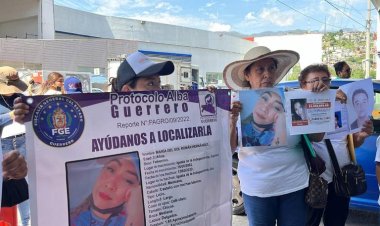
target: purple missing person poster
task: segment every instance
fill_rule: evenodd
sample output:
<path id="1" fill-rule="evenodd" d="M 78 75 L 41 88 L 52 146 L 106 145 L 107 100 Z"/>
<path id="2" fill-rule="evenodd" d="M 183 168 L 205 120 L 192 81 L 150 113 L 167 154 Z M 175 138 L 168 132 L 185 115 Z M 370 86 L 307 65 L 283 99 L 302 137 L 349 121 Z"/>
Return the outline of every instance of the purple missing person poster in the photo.
<path id="1" fill-rule="evenodd" d="M 230 90 L 219 90 L 215 92 L 195 91 L 165 91 L 118 93 L 80 94 L 24 97 L 24 101 L 30 105 L 31 111 L 26 122 L 32 221 L 32 225 L 49 226 L 53 223 L 58 226 L 107 225 L 145 225 L 149 226 L 166 225 L 190 225 L 219 226 L 231 221 L 231 167 L 232 160 L 229 142 L 229 124 Z"/>

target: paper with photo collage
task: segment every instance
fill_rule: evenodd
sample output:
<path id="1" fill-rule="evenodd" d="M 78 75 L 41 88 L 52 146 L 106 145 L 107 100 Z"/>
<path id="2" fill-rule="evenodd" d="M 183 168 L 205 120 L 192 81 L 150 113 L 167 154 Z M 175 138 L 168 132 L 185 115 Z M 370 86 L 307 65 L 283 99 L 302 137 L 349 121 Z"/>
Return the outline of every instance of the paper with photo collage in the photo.
<path id="1" fill-rule="evenodd" d="M 291 135 L 304 134 L 327 132 L 334 130 L 334 125 L 333 121 L 334 117 L 335 101 L 336 90 L 331 90 L 321 93 L 317 93 L 309 91 L 299 90 L 293 90 L 291 91 L 285 92 L 286 103 L 285 107 L 286 111 L 286 123 Z"/>

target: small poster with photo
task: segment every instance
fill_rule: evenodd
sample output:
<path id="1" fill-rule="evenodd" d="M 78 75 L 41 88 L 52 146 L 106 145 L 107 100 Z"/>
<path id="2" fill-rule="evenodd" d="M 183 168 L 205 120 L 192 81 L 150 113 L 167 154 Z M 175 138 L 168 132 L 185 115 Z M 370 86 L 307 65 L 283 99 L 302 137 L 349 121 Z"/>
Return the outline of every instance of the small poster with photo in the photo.
<path id="1" fill-rule="evenodd" d="M 334 108 L 336 91 L 330 90 L 326 92 L 320 93 L 316 93 L 308 91 L 300 90 L 294 90 L 285 93 L 286 101 L 285 109 L 287 113 L 286 116 L 286 123 L 291 135 L 314 133 L 326 132 L 334 130 L 334 125 L 332 120 L 334 117 Z"/>
<path id="2" fill-rule="evenodd" d="M 346 94 L 347 98 L 346 109 L 347 107 L 347 112 L 350 112 L 350 114 L 347 114 L 347 118 L 349 129 L 349 133 L 354 133 L 360 131 L 365 121 L 369 120 L 372 114 L 374 103 L 374 93 L 373 84 L 371 79 L 364 79 L 359 81 L 353 82 L 340 87 L 341 90 Z"/>
<path id="3" fill-rule="evenodd" d="M 346 104 L 343 104 L 339 101 L 335 101 L 335 108 L 334 115 L 335 119 L 334 120 L 335 130 L 330 132 L 327 132 L 326 134 L 326 138 L 331 139 L 339 139 L 345 136 L 349 133 L 349 130 L 347 118 L 347 111 Z"/>
<path id="4" fill-rule="evenodd" d="M 287 139 L 285 123 L 284 94 L 283 89 L 277 88 L 250 90 L 240 91 L 239 94 L 240 101 L 244 107 L 243 107 L 240 118 L 241 120 L 241 141 L 242 147 L 263 146 L 282 146 L 287 144 Z"/>

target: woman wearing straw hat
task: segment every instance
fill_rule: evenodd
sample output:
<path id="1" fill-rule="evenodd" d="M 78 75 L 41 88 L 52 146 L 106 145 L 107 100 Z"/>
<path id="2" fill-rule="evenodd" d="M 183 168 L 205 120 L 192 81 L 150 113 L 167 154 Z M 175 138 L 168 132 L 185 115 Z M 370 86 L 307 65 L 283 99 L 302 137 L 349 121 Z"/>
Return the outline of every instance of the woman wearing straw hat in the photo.
<path id="1" fill-rule="evenodd" d="M 252 151 L 238 150 L 239 157 L 238 174 L 243 195 L 245 210 L 249 220 L 250 226 L 262 225 L 295 226 L 304 226 L 306 222 L 306 213 L 307 207 L 304 201 L 305 188 L 308 186 L 308 171 L 301 146 L 299 144 L 300 140 L 300 136 L 290 136 L 287 130 L 287 146 L 279 146 L 252 147 Z M 225 83 L 230 88 L 234 90 L 266 88 L 270 88 L 277 84 L 285 75 L 299 60 L 299 56 L 297 52 L 286 50 L 271 51 L 267 47 L 259 46 L 251 49 L 246 53 L 243 60 L 233 62 L 226 66 L 223 73 Z M 236 128 L 239 114 L 243 106 L 239 101 L 232 102 L 230 130 L 231 134 L 230 138 L 231 148 L 234 152 L 237 148 L 237 132 Z M 311 140 L 321 141 L 322 137 L 319 133 L 315 135 L 309 135 Z M 317 88 L 316 92 L 324 91 Z"/>
<path id="2" fill-rule="evenodd" d="M 16 69 L 12 67 L 6 66 L 2 66 L 0 69 L 0 131 L 2 151 L 4 155 L 5 154 L 17 150 L 22 156 L 26 157 L 25 132 L 25 127 L 19 124 L 13 123 L 14 117 L 14 100 L 23 92 L 28 88 L 27 84 L 23 82 L 20 78 Z M 29 200 L 21 203 L 18 207 L 21 216 L 22 224 L 24 226 L 30 225 L 30 221 Z M 20 166 L 18 170 L 24 171 L 23 167 Z"/>

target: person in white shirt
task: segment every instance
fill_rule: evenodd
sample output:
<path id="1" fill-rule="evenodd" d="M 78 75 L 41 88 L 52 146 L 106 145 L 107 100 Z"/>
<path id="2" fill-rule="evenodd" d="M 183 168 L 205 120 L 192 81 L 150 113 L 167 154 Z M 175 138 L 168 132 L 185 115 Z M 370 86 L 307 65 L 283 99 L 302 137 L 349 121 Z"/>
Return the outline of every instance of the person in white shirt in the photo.
<path id="1" fill-rule="evenodd" d="M 305 201 L 305 189 L 308 185 L 309 174 L 300 143 L 300 136 L 291 136 L 286 129 L 286 134 L 287 146 L 267 146 L 253 147 L 249 150 L 238 150 L 239 158 L 238 173 L 241 189 L 243 193 L 244 205 L 250 226 L 262 225 L 271 226 L 279 225 L 284 226 L 304 226 L 306 222 L 307 207 Z M 267 47 L 259 46 L 251 49 L 246 53 L 243 60 L 236 61 L 229 64 L 225 67 L 223 74 L 226 85 L 233 90 L 268 88 L 274 87 L 299 60 L 299 56 L 297 52 L 286 50 L 271 51 Z M 230 140 L 232 152 L 238 148 L 236 127 L 240 112 L 243 106 L 239 101 L 233 101 L 231 110 L 230 131 Z M 282 117 L 276 117 L 275 125 L 285 127 L 284 120 L 279 119 Z M 316 135 L 316 136 L 311 135 L 310 140 L 321 140 L 323 136 Z M 323 91 L 325 87 L 321 87 L 314 91 L 319 92 Z M 277 133 L 273 139 L 276 140 Z"/>
<path id="2" fill-rule="evenodd" d="M 309 208 L 308 213 L 308 220 L 306 226 L 319 226 L 323 216 L 323 222 L 325 226 L 344 226 L 348 215 L 350 198 L 339 196 L 335 193 L 334 184 L 332 183 L 333 177 L 333 169 L 326 145 L 324 140 L 319 142 L 312 142 L 313 147 L 318 155 L 325 161 L 326 167 L 325 171 L 321 176 L 329 183 L 328 188 L 328 196 L 327 203 L 325 208 Z M 301 71 L 299 78 L 300 87 L 304 90 L 312 90 L 316 87 L 322 84 L 328 88 L 330 88 L 330 73 L 326 64 L 314 64 L 308 66 Z M 342 167 L 350 162 L 349 153 L 347 149 L 347 136 L 335 138 L 330 139 L 340 167 Z M 373 130 L 373 124 L 371 120 L 366 120 L 361 131 L 353 134 L 353 138 L 354 146 L 357 147 L 363 143 L 365 138 L 372 134 Z M 344 103 L 347 99 L 346 95 L 340 90 L 338 89 L 336 98 Z"/>
<path id="3" fill-rule="evenodd" d="M 64 76 L 61 74 L 57 72 L 51 72 L 48 76 L 46 81 L 41 85 L 40 90 L 36 93 L 39 95 L 56 95 L 63 94 Z"/>

